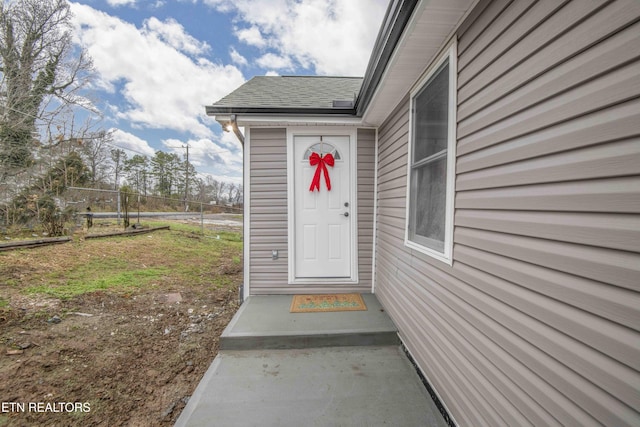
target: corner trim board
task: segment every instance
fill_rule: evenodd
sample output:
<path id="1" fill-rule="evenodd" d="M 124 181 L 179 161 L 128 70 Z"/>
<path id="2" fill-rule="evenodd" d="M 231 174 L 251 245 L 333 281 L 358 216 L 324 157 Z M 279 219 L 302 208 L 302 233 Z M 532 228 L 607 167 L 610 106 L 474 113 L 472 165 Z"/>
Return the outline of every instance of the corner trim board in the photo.
<path id="1" fill-rule="evenodd" d="M 372 241 L 372 259 L 371 282 L 371 292 L 375 294 L 376 275 L 377 237 L 377 224 L 378 202 L 378 171 L 379 151 L 378 128 L 375 128 L 374 140 L 374 175 L 373 198 L 373 221 L 372 234 L 373 232 Z"/>
<path id="2" fill-rule="evenodd" d="M 240 297 L 242 301 L 246 300 L 251 294 L 250 281 L 250 245 L 251 241 L 250 228 L 251 192 L 250 179 L 250 158 L 251 136 L 251 128 L 247 127 L 245 130 L 245 139 L 243 147 L 243 189 L 244 193 L 243 198 L 244 212 L 243 221 L 243 249 L 244 267 L 242 295 Z"/>

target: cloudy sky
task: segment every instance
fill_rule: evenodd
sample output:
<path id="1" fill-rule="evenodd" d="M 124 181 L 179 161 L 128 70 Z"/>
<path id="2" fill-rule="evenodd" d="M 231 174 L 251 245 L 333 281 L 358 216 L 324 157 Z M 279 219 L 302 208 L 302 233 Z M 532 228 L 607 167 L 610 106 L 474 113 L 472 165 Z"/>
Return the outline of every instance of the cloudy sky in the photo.
<path id="1" fill-rule="evenodd" d="M 184 146 L 188 144 L 190 159 L 199 171 L 227 181 L 239 182 L 241 178 L 242 156 L 239 143 L 232 133 L 224 133 L 215 121 L 205 115 L 203 106 L 212 104 L 255 75 L 324 75 L 363 76 L 388 0 L 78 0 L 71 3 L 74 20 L 76 42 L 86 48 L 93 60 L 98 77 L 91 89 L 91 97 L 105 116 L 104 127 L 115 129 L 114 144 L 135 153 L 152 155 L 156 150 L 171 151 L 184 155 Z"/>

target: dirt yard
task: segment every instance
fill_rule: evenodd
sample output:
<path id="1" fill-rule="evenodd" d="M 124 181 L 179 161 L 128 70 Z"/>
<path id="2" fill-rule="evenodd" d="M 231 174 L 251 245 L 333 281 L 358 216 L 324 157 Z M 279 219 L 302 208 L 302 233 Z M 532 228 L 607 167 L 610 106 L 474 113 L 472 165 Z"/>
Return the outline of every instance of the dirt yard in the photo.
<path id="1" fill-rule="evenodd" d="M 240 257 L 241 247 L 232 233 L 202 237 L 188 231 L 175 231 L 156 232 L 152 235 L 79 242 L 0 254 L 0 426 L 89 426 L 161 426 L 173 424 L 216 354 L 220 334 L 238 308 L 237 289 L 242 280 Z M 112 265 L 112 271 L 93 272 L 94 265 Z M 128 283 L 124 272 L 130 272 L 135 284 Z M 223 241 L 229 236 L 232 241 L 228 245 Z M 126 262 L 122 262 L 122 254 L 126 254 Z"/>

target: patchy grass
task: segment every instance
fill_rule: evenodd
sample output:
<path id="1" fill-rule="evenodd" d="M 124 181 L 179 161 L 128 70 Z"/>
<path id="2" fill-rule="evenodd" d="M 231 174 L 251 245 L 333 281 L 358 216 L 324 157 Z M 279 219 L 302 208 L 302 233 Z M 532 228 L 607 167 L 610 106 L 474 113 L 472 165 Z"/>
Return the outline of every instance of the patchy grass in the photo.
<path id="1" fill-rule="evenodd" d="M 171 426 L 216 354 L 219 337 L 238 307 L 238 287 L 242 282 L 242 232 L 206 229 L 203 236 L 198 225 L 170 222 L 171 229 L 129 237 L 117 237 L 83 240 L 81 232 L 69 243 L 0 253 L 0 379 L 0 395 L 7 396 L 8 401 L 25 402 L 37 401 L 90 402 L 91 413 L 22 413 L 0 414 L 0 425 L 148 425 Z M 107 226 L 94 227 L 91 232 L 110 231 Z M 157 226 L 163 223 L 148 221 L 144 225 Z"/>
<path id="2" fill-rule="evenodd" d="M 130 291 L 133 289 L 143 287 L 153 280 L 158 278 L 167 273 L 167 268 L 151 268 L 153 269 L 136 270 L 117 272 L 110 271 L 104 274 L 104 277 L 87 280 L 78 274 L 76 278 L 73 278 L 64 283 L 56 285 L 51 284 L 35 286 L 26 288 L 24 292 L 46 294 L 55 298 L 66 299 L 90 292 L 109 290 Z"/>
<path id="3" fill-rule="evenodd" d="M 209 286 L 216 288 L 232 285 L 228 275 L 241 273 L 242 236 L 240 232 L 216 231 L 208 230 L 203 236 L 198 225 L 155 221 L 144 225 L 153 226 L 170 225 L 171 230 L 130 237 L 117 237 L 76 241 L 64 245 L 8 252 L 0 255 L 0 274 L 4 273 L 4 289 L 10 288 L 23 294 L 41 294 L 60 299 L 67 299 L 90 292 L 103 291 L 134 293 L 151 285 L 162 287 L 168 285 Z M 44 254 L 55 254 L 55 260 L 50 256 Z"/>

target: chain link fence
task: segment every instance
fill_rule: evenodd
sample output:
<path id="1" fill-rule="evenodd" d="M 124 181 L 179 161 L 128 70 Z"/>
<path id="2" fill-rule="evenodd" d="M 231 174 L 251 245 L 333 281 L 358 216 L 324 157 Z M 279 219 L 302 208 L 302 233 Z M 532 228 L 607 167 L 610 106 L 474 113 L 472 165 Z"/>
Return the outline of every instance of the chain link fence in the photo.
<path id="1" fill-rule="evenodd" d="M 34 196 L 22 201 L 19 207 L 16 201 L 0 206 L 0 234 L 42 235 L 46 236 L 63 235 L 72 235 L 74 231 L 80 228 L 90 228 L 96 219 L 107 219 L 116 221 L 119 226 L 136 228 L 142 218 L 199 218 L 203 228 L 206 215 L 223 213 L 241 215 L 243 210 L 242 206 L 224 202 L 192 200 L 141 194 L 128 190 L 124 187 L 119 190 L 99 189 L 76 187 L 68 187 L 63 196 L 51 197 L 42 197 Z"/>

